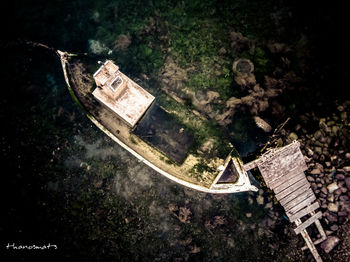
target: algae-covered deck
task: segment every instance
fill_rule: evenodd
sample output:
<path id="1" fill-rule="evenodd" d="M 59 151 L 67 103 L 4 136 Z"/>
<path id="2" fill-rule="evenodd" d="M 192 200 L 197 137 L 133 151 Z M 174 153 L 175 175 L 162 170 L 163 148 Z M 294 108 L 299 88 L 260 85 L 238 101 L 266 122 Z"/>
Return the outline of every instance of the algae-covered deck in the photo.
<path id="1" fill-rule="evenodd" d="M 145 141 L 151 144 L 158 149 L 163 152 L 178 163 L 181 164 L 187 156 L 188 152 L 191 147 L 193 143 L 194 139 L 193 135 L 187 131 L 185 126 L 180 124 L 176 122 L 174 118 L 155 103 L 154 103 L 141 120 L 133 132 L 136 135 Z"/>

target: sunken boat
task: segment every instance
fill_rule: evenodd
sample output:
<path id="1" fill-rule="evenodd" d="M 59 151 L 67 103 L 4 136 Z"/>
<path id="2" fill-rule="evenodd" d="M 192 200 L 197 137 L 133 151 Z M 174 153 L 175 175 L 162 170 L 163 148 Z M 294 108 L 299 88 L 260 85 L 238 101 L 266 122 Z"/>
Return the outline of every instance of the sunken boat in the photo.
<path id="1" fill-rule="evenodd" d="M 102 63 L 90 58 L 58 51 L 61 61 L 66 83 L 73 98 L 90 120 L 108 136 L 142 162 L 152 168 L 160 174 L 184 186 L 207 193 L 234 193 L 246 191 L 257 191 L 256 187 L 251 184 L 248 174 L 238 153 L 219 127 L 214 125 L 191 110 L 178 104 L 172 97 L 160 93 L 163 103 L 159 103 L 157 95 L 144 88 L 120 71 L 118 66 L 112 61 L 108 60 Z"/>

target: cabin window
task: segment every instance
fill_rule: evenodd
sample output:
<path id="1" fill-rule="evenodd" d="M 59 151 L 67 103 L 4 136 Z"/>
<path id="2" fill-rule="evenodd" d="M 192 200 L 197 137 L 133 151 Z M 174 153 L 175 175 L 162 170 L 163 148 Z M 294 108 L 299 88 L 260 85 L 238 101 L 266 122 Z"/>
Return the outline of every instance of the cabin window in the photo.
<path id="1" fill-rule="evenodd" d="M 115 92 L 123 83 L 123 79 L 119 76 L 117 76 L 112 82 L 110 85 L 111 89 Z"/>

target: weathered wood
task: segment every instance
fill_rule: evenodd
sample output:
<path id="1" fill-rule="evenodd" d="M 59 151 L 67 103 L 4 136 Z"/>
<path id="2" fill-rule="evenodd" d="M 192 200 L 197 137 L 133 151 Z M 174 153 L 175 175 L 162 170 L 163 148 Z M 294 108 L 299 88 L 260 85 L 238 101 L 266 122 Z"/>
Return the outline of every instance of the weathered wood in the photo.
<path id="1" fill-rule="evenodd" d="M 302 185 L 302 186 L 298 188 L 290 194 L 285 197 L 284 198 L 280 200 L 280 204 L 284 206 L 285 205 L 290 202 L 295 200 L 296 199 L 300 196 L 304 194 L 309 191 L 310 185 L 309 183 L 306 183 Z"/>
<path id="2" fill-rule="evenodd" d="M 294 222 L 295 220 L 300 218 L 310 213 L 320 207 L 319 203 L 317 202 L 313 203 L 312 205 L 308 206 L 305 208 L 301 210 L 294 214 L 295 215 L 288 216 L 291 222 Z"/>
<path id="3" fill-rule="evenodd" d="M 278 150 L 272 150 L 263 156 L 258 160 L 253 161 L 244 166 L 247 171 L 257 166 L 261 173 L 267 186 L 274 191 L 277 199 L 284 208 L 288 217 L 290 218 L 291 222 L 295 222 L 297 226 L 295 230 L 296 234 L 302 233 L 301 234 L 314 257 L 317 262 L 323 262 L 317 251 L 314 244 L 305 229 L 313 223 L 315 223 L 322 237 L 316 242 L 319 243 L 324 240 L 326 236 L 318 219 L 323 216 L 321 212 L 316 213 L 313 211 L 319 207 L 319 202 L 312 203 L 316 200 L 315 194 L 310 187 L 310 184 L 307 180 L 304 172 L 307 168 L 304 158 L 300 150 L 300 146 L 299 142 L 295 141 L 293 143 Z M 311 212 L 311 217 L 302 223 L 300 219 L 301 218 Z"/>
<path id="4" fill-rule="evenodd" d="M 312 224 L 317 220 L 322 217 L 322 212 L 319 211 L 319 212 L 314 215 L 301 224 L 296 228 L 295 227 L 294 231 L 296 234 L 300 234 L 302 230 L 306 229 L 308 227 Z"/>
<path id="5" fill-rule="evenodd" d="M 258 167 L 267 184 L 269 184 L 274 180 L 284 174 L 289 174 L 292 172 L 296 172 L 298 173 L 307 169 L 306 163 L 302 154 L 299 147 L 301 145 L 297 142 L 293 143 L 276 151 L 272 151 L 261 157 L 262 161 L 258 163 Z"/>
<path id="6" fill-rule="evenodd" d="M 313 242 L 314 246 L 315 245 L 322 243 L 327 237 L 323 238 L 321 238 L 314 241 Z M 309 248 L 308 247 L 307 245 L 304 246 L 300 249 L 303 251 Z M 317 221 L 315 223 L 319 222 L 319 220 L 315 220 Z"/>
<path id="7" fill-rule="evenodd" d="M 317 199 L 316 198 L 314 194 L 313 194 L 310 196 L 302 202 L 290 209 L 291 210 L 286 211 L 288 217 L 293 215 L 297 213 L 300 210 L 306 206 L 307 206 L 313 202 L 313 201 Z"/>
<path id="8" fill-rule="evenodd" d="M 298 205 L 300 203 L 302 203 L 311 196 L 315 196 L 311 188 L 310 189 L 304 192 L 300 195 L 291 201 L 282 206 L 285 207 L 283 208 L 287 211 Z"/>
<path id="9" fill-rule="evenodd" d="M 321 225 L 319 220 L 317 220 L 316 219 L 315 224 L 320 233 L 321 237 L 321 238 L 314 241 L 313 240 L 314 245 L 316 245 L 323 242 L 323 241 L 327 239 L 327 237 Z M 305 250 L 309 247 L 308 246 L 304 246 L 300 249 Z M 316 214 L 315 213 L 313 210 L 312 215 Z"/>
<path id="10" fill-rule="evenodd" d="M 287 173 L 275 173 L 275 175 L 268 178 L 269 182 L 269 185 L 270 183 L 271 187 L 274 187 L 274 185 L 278 184 L 280 180 L 287 179 L 290 177 L 292 177 L 296 174 L 303 174 L 305 177 L 304 171 L 304 167 L 303 167 L 298 166 L 293 169 L 289 170 L 289 172 Z"/>
<path id="11" fill-rule="evenodd" d="M 245 164 L 244 165 L 244 170 L 247 171 L 248 171 L 258 166 L 258 162 L 262 160 L 258 159 L 253 161 L 252 161 Z"/>
<path id="12" fill-rule="evenodd" d="M 310 237 L 305 229 L 301 231 L 301 234 L 305 241 L 309 249 L 314 257 L 316 261 L 317 262 L 322 262 L 322 259 L 318 253 L 316 248 Z M 298 227 L 302 223 L 300 219 L 297 219 L 295 222 L 295 223 Z"/>
<path id="13" fill-rule="evenodd" d="M 304 178 L 303 178 L 290 186 L 277 194 L 276 195 L 277 200 L 280 200 L 284 198 L 289 195 L 295 191 L 299 188 L 305 185 L 309 185 L 308 181 Z"/>
<path id="14" fill-rule="evenodd" d="M 286 176 L 285 180 L 276 181 L 275 183 L 271 184 L 271 186 L 270 188 L 275 192 L 273 193 L 277 194 L 289 187 L 291 185 L 301 180 L 307 181 L 304 173 L 299 173 L 297 174 L 292 176 Z"/>

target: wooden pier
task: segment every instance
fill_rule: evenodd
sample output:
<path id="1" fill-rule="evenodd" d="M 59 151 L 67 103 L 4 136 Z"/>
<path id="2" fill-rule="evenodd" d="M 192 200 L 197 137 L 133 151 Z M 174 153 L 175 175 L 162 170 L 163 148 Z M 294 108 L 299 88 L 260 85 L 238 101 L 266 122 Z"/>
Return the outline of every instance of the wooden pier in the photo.
<path id="1" fill-rule="evenodd" d="M 301 234 L 307 245 L 302 250 L 309 248 L 314 257 L 317 262 L 321 262 L 322 260 L 314 245 L 321 243 L 326 239 L 326 235 L 321 225 L 319 220 L 322 216 L 321 210 L 317 213 L 314 211 L 320 207 L 304 173 L 307 168 L 304 158 L 300 149 L 300 145 L 298 141 L 294 142 L 284 147 L 268 151 L 268 152 L 258 159 L 244 165 L 245 171 L 258 167 L 264 179 L 267 186 L 274 192 L 277 199 L 283 207 L 290 221 L 295 223 L 296 227 L 294 230 L 296 234 Z M 313 224 L 315 224 L 321 236 L 321 238 L 313 242 L 310 237 L 306 229 Z"/>

